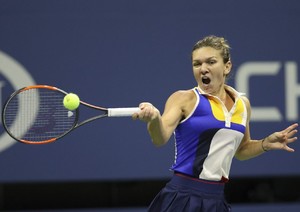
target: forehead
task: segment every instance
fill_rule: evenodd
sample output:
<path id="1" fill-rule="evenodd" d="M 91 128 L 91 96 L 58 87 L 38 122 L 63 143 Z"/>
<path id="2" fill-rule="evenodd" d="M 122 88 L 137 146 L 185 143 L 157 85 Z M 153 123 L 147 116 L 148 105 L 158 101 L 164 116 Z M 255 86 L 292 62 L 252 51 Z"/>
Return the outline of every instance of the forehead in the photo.
<path id="1" fill-rule="evenodd" d="M 222 58 L 221 54 L 221 50 L 218 50 L 214 48 L 210 47 L 201 47 L 201 48 L 194 50 L 192 54 L 192 59 L 195 60 L 204 60 L 210 58 Z"/>

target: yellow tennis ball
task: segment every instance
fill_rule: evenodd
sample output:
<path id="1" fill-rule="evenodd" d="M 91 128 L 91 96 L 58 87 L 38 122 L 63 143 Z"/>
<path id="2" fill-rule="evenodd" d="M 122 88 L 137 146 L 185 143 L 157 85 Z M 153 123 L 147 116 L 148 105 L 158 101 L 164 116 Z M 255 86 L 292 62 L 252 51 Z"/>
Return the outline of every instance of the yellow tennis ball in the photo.
<path id="1" fill-rule="evenodd" d="M 64 98 L 63 103 L 63 104 L 66 109 L 71 110 L 75 110 L 79 107 L 80 103 L 80 99 L 79 98 L 76 94 L 72 93 L 67 94 Z"/>

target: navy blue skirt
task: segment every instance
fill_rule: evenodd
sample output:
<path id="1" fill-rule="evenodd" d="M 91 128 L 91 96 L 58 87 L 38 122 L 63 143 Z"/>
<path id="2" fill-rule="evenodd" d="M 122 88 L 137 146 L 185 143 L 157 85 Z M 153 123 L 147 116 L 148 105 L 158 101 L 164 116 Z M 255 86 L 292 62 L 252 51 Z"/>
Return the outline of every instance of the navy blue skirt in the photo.
<path id="1" fill-rule="evenodd" d="M 232 210 L 224 198 L 224 183 L 220 182 L 208 181 L 196 179 L 185 175 L 179 174 L 175 174 L 172 178 L 154 199 L 149 207 L 148 212 L 227 212 Z"/>

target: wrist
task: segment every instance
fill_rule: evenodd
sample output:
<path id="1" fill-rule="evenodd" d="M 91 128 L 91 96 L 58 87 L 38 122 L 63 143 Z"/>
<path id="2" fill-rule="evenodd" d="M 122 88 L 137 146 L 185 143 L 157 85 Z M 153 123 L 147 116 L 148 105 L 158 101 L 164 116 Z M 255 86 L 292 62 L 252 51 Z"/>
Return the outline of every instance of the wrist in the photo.
<path id="1" fill-rule="evenodd" d="M 266 138 L 262 139 L 261 143 L 261 147 L 264 152 L 267 152 L 269 150 L 265 147 L 264 143 L 265 139 Z"/>

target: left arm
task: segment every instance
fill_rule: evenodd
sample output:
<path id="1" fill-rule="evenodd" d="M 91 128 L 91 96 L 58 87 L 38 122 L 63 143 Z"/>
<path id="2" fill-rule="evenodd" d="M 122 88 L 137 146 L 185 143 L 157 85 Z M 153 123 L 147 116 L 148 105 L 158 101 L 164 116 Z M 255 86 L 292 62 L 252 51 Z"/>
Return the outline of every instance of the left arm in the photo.
<path id="1" fill-rule="evenodd" d="M 298 124 L 296 123 L 291 125 L 285 129 L 279 132 L 275 132 L 263 139 L 259 140 L 255 140 L 251 139 L 249 122 L 251 114 L 251 108 L 249 100 L 245 97 L 242 97 L 246 105 L 248 113 L 247 121 L 246 130 L 244 137 L 239 147 L 236 152 L 235 157 L 239 160 L 245 160 L 253 158 L 260 155 L 265 152 L 271 150 L 285 150 L 289 152 L 294 152 L 294 150 L 287 145 L 297 140 L 297 137 L 293 136 L 297 133 Z"/>

